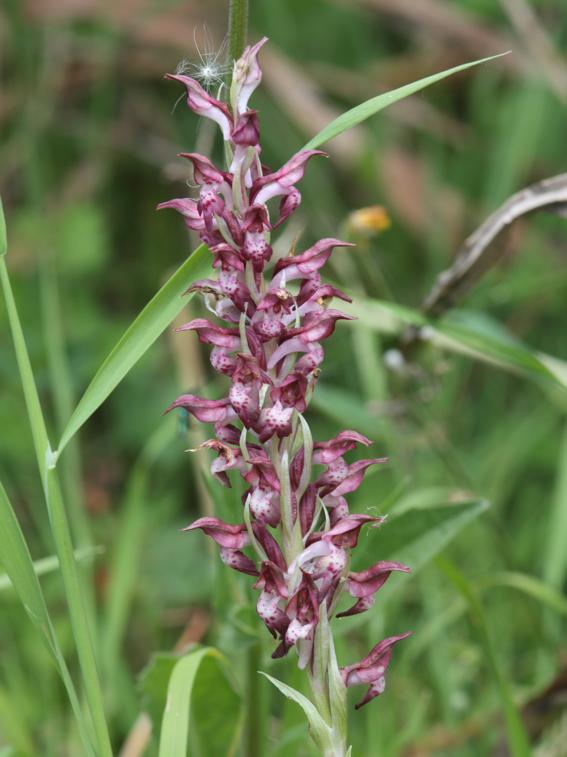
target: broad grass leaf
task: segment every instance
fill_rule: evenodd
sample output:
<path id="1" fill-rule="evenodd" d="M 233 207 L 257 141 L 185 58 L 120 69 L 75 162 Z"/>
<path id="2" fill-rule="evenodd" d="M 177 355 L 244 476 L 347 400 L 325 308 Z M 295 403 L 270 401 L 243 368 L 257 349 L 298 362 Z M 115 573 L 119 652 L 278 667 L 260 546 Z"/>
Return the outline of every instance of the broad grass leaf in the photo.
<path id="1" fill-rule="evenodd" d="M 484 500 L 439 505 L 434 507 L 419 507 L 405 510 L 401 513 L 390 518 L 378 529 L 367 529 L 366 538 L 361 539 L 354 561 L 356 568 L 367 564 L 369 558 L 373 555 L 379 556 L 379 560 L 393 560 L 407 564 L 415 572 L 423 567 L 444 548 L 459 531 L 488 508 L 488 503 Z"/>
<path id="2" fill-rule="evenodd" d="M 155 654 L 142 675 L 141 687 L 147 709 L 154 723 L 161 722 L 159 757 L 169 757 L 173 755 L 187 755 L 189 751 L 198 755 L 215 754 L 232 755 L 235 751 L 239 734 L 241 718 L 241 701 L 227 675 L 226 661 L 217 650 L 205 647 L 192 650 L 182 657 L 171 653 Z"/>
<path id="3" fill-rule="evenodd" d="M 314 149 L 379 112 L 388 106 L 397 102 L 443 79 L 477 65 L 498 58 L 508 53 L 503 53 L 463 64 L 440 72 L 374 97 L 345 112 L 332 121 L 306 144 L 303 149 Z"/>
<path id="4" fill-rule="evenodd" d="M 59 444 L 57 454 L 61 452 L 71 439 L 94 412 L 98 409 L 136 363 L 144 354 L 187 303 L 189 297 L 181 297 L 192 282 L 205 276 L 210 267 L 206 246 L 201 244 L 168 280 L 144 308 L 111 351 L 98 370 L 75 409 L 64 430 Z"/>

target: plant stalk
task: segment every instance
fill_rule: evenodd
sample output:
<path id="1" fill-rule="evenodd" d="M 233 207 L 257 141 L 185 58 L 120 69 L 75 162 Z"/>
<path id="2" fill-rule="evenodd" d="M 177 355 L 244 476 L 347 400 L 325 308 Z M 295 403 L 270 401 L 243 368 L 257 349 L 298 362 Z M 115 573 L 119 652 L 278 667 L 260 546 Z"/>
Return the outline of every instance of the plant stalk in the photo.
<path id="1" fill-rule="evenodd" d="M 246 44 L 248 25 L 249 0 L 230 0 L 229 7 L 229 54 L 231 60 L 237 60 L 241 55 Z"/>

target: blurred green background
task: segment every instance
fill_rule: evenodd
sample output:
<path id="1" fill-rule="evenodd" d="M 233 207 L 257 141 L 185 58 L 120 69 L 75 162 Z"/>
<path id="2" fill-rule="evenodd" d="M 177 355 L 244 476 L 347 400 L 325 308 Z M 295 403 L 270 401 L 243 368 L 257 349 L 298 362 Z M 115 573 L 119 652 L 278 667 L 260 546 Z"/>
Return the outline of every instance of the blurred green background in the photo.
<path id="1" fill-rule="evenodd" d="M 431 345 L 407 344 L 371 312 L 361 325 L 340 324 L 332 340 L 310 419 L 319 439 L 348 426 L 370 435 L 392 464 L 369 478 L 351 502 L 353 511 L 402 513 L 416 528 L 412 556 L 421 571 L 393 579 L 372 612 L 338 632 L 341 662 L 355 661 L 385 634 L 414 630 L 414 636 L 395 650 L 386 694 L 350 719 L 354 755 L 465 755 L 508 754 L 502 716 L 502 685 L 513 694 L 538 755 L 567 755 L 567 655 L 564 589 L 567 565 L 567 444 L 564 428 L 565 395 L 554 381 L 495 365 L 491 338 L 566 360 L 566 219 L 545 212 L 518 222 L 496 246 L 501 258 L 459 302 L 451 317 L 477 334 L 476 353 L 471 357 Z M 348 234 L 360 244 L 354 253 L 338 253 L 328 275 L 353 292 L 417 309 L 469 234 L 509 196 L 527 184 L 566 171 L 567 21 L 563 0 L 298 0 L 251 0 L 250 39 L 271 38 L 263 53 L 264 80 L 252 103 L 260 112 L 265 163 L 277 167 L 338 113 L 373 95 L 469 60 L 512 49 L 508 56 L 452 77 L 396 105 L 328 144 L 329 160 L 312 163 L 302 184 L 303 203 L 291 235 L 304 229 L 301 245 L 325 235 Z M 39 390 L 56 437 L 100 363 L 150 297 L 195 246 L 175 214 L 154 212 L 157 203 L 184 194 L 187 175 L 177 151 L 218 151 L 212 135 L 186 108 L 175 85 L 161 78 L 184 58 L 196 63 L 209 38 L 219 47 L 226 32 L 226 3 L 209 0 L 4 0 L 0 9 L 0 188 L 9 228 L 9 265 Z M 160 414 L 181 390 L 220 396 L 224 388 L 191 336 L 173 337 L 169 328 L 88 423 L 64 461 L 64 482 L 77 544 L 97 546 L 96 556 L 81 561 L 93 582 L 99 621 L 98 649 L 115 749 L 139 735 L 141 744 L 123 755 L 155 754 L 155 739 L 140 712 L 149 707 L 138 678 L 153 653 L 203 641 L 219 646 L 260 703 L 253 713 L 270 717 L 259 755 L 312 755 L 300 714 L 265 682 L 250 684 L 256 666 L 300 687 L 292 663 L 270 663 L 270 639 L 254 618 L 249 580 L 228 572 L 202 536 L 178 532 L 197 515 L 213 508 L 232 521 L 238 519 L 238 495 L 209 489 L 201 458 L 183 452 L 203 439 L 204 430 Z M 0 755 L 80 755 L 65 695 L 47 655 L 10 589 L 0 584 Z M 15 505 L 35 560 L 53 553 L 4 306 L 0 308 L 0 475 Z M 73 642 L 59 576 L 52 570 L 41 580 L 73 668 Z M 420 513 L 480 500 L 491 502 L 483 513 L 465 509 L 420 539 Z M 379 205 L 390 221 L 361 227 L 354 210 Z M 389 542 L 387 527 L 361 551 L 378 560 Z M 214 753 L 194 742 L 193 754 Z"/>

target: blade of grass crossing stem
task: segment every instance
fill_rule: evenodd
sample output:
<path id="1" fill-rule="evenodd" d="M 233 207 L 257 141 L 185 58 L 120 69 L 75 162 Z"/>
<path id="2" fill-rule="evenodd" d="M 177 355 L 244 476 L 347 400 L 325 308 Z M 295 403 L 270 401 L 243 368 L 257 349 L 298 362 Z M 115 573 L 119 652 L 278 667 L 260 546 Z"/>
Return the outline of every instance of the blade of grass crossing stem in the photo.
<path id="1" fill-rule="evenodd" d="M 435 561 L 437 565 L 453 584 L 462 596 L 467 604 L 471 618 L 475 627 L 484 650 L 498 688 L 504 712 L 509 750 L 514 757 L 529 757 L 531 750 L 529 740 L 520 715 L 515 705 L 508 681 L 503 672 L 494 647 L 481 603 L 466 579 L 452 563 L 445 559 L 437 557 Z"/>
<path id="2" fill-rule="evenodd" d="M 33 561 L 33 568 L 35 573 L 38 578 L 56 571 L 59 569 L 59 562 L 57 556 L 52 555 L 50 556 Z M 75 556 L 77 561 L 83 563 L 88 563 L 98 554 L 102 554 L 105 550 L 100 547 L 89 547 L 87 548 L 80 548 L 75 550 Z M 0 591 L 7 590 L 13 588 L 13 584 L 7 573 L 5 574 L 0 574 Z M 1 551 L 0 549 L 0 565 L 2 564 Z"/>
<path id="3" fill-rule="evenodd" d="M 89 755 L 95 754 L 88 727 L 79 703 L 76 691 L 60 649 L 33 562 L 17 519 L 7 495 L 0 482 L 0 532 L 2 536 L 0 543 L 0 562 L 31 621 L 39 632 L 42 639 L 59 672 L 67 692 L 77 723 L 80 736 Z"/>
<path id="4" fill-rule="evenodd" d="M 498 58 L 508 53 L 504 52 L 496 55 L 463 64 L 435 74 L 388 92 L 379 95 L 360 104 L 340 115 L 325 127 L 306 144 L 303 149 L 314 149 L 379 112 L 388 106 L 397 102 L 441 80 L 466 69 Z"/>
<path id="5" fill-rule="evenodd" d="M 105 757 L 112 754 L 92 640 L 81 582 L 74 554 L 68 519 L 61 495 L 59 481 L 47 433 L 44 419 L 27 350 L 7 270 L 5 257 L 0 257 L 0 277 L 6 303 L 11 331 L 39 469 L 47 505 L 51 529 L 59 561 L 86 695 L 90 710 L 98 745 L 97 757 Z"/>
<path id="6" fill-rule="evenodd" d="M 86 421 L 95 412 L 187 303 L 187 297 L 181 297 L 192 282 L 206 275 L 210 267 L 210 263 L 206 246 L 201 244 L 167 281 L 145 307 L 129 327 L 101 365 L 76 407 L 63 432 L 56 455 L 60 454 L 63 449 Z"/>

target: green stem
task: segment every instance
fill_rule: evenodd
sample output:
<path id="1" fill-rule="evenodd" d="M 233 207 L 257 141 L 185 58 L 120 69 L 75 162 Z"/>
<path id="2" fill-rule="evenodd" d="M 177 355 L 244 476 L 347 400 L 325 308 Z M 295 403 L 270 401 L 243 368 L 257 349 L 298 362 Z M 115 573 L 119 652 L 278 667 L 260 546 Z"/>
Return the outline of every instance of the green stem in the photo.
<path id="1" fill-rule="evenodd" d="M 229 52 L 231 60 L 237 60 L 241 55 L 246 44 L 248 24 L 249 0 L 230 0 L 229 7 Z"/>

